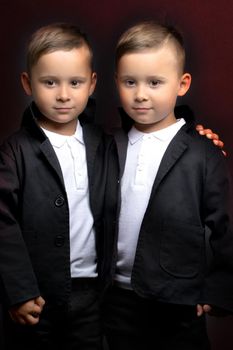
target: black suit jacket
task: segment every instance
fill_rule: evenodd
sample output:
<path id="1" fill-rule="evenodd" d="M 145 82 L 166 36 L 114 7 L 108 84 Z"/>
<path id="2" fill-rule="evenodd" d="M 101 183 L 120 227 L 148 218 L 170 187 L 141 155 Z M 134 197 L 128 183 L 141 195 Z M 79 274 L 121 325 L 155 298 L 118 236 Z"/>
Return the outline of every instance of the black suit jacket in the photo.
<path id="1" fill-rule="evenodd" d="M 155 299 L 162 302 L 179 304 L 194 305 L 198 303 L 209 303 L 233 311 L 233 238 L 230 178 L 227 167 L 227 161 L 220 150 L 215 147 L 211 141 L 201 136 L 196 132 L 193 122 L 189 121 L 180 130 L 171 142 L 164 155 L 154 182 L 148 206 L 143 219 L 138 240 L 131 280 L 132 288 L 141 296 Z M 115 135 L 117 145 L 120 170 L 119 181 L 123 173 L 128 141 L 127 132 L 123 130 L 118 130 Z M 116 238 L 115 240 L 114 260 L 116 260 Z"/>
<path id="2" fill-rule="evenodd" d="M 38 112 L 34 104 L 26 110 L 20 131 L 15 134 L 3 143 L 0 150 L 0 274 L 2 295 L 6 304 L 13 305 L 41 295 L 46 299 L 47 304 L 62 305 L 67 302 L 71 287 L 70 264 L 69 219 L 69 212 L 67 198 L 62 173 L 57 157 L 49 140 L 37 124 L 35 116 Z M 104 135 L 101 129 L 89 122 L 90 116 L 84 113 L 79 119 L 83 127 L 83 133 L 86 150 L 90 199 L 90 204 L 94 219 L 94 225 L 96 233 L 96 244 L 99 275 L 102 279 L 104 257 L 103 206 L 104 195 L 107 172 L 107 158 L 108 151 L 111 146 L 111 140 Z"/>

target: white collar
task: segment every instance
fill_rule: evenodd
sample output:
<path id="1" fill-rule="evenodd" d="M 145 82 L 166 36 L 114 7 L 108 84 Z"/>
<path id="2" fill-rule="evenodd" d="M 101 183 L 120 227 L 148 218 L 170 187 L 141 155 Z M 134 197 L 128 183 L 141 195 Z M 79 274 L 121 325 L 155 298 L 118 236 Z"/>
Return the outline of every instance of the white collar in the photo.
<path id="1" fill-rule="evenodd" d="M 167 127 L 160 130 L 149 133 L 144 133 L 135 128 L 135 126 L 132 127 L 128 134 L 129 141 L 132 145 L 133 144 L 137 142 L 144 136 L 152 136 L 160 140 L 161 141 L 165 141 L 173 137 L 182 126 L 186 123 L 184 119 L 180 118 L 179 120 L 178 118 L 176 123 L 172 124 Z"/>
<path id="2" fill-rule="evenodd" d="M 78 121 L 77 123 L 76 130 L 74 134 L 70 136 L 64 135 L 59 134 L 48 130 L 43 128 L 42 129 L 50 141 L 53 146 L 58 148 L 62 147 L 65 143 L 67 141 L 72 139 L 72 138 L 77 140 L 83 144 L 84 144 L 83 136 L 83 132 L 82 127 Z"/>

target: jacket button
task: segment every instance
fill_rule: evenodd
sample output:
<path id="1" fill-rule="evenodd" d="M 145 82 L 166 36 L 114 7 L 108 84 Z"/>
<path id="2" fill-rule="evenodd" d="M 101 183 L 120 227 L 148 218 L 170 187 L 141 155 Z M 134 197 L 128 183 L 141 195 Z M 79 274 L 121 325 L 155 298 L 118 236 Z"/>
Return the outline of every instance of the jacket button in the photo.
<path id="1" fill-rule="evenodd" d="M 65 203 L 65 199 L 61 196 L 58 196 L 55 200 L 54 204 L 55 202 L 55 206 L 60 207 Z"/>
<path id="2" fill-rule="evenodd" d="M 55 242 L 55 246 L 60 247 L 64 245 L 65 240 L 64 236 L 60 235 L 58 235 L 55 237 L 54 244 Z"/>

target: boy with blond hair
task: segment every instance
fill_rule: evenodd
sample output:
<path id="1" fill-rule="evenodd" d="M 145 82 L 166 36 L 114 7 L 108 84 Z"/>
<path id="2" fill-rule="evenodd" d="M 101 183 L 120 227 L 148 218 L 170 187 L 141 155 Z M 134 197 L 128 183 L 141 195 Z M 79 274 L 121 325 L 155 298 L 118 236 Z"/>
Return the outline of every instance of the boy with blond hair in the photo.
<path id="1" fill-rule="evenodd" d="M 218 309 L 233 312 L 233 247 L 232 208 L 230 204 L 230 180 L 224 156 L 211 142 L 197 133 L 190 112 L 187 108 L 175 108 L 177 97 L 186 95 L 191 83 L 191 75 L 185 71 L 185 52 L 182 36 L 175 28 L 153 22 L 143 22 L 132 27 L 121 36 L 116 49 L 116 83 L 122 106 L 122 129 L 115 133 L 120 169 L 120 202 L 117 237 L 114 251 L 113 274 L 113 285 L 107 293 L 104 312 L 106 333 L 110 350 L 131 350 L 148 349 L 169 350 L 173 349 L 186 350 L 199 350 L 210 349 L 205 322 L 205 313 L 215 313 Z M 214 258 L 210 260 L 207 251 L 210 247 Z"/>
<path id="2" fill-rule="evenodd" d="M 27 60 L 27 72 L 23 72 L 21 78 L 24 91 L 34 99 L 24 114 L 21 129 L 3 143 L 0 152 L 0 263 L 1 289 L 4 308 L 4 337 L 6 349 L 65 349 L 96 350 L 102 348 L 102 336 L 99 318 L 99 282 L 102 276 L 103 246 L 104 248 L 102 224 L 104 196 L 106 177 L 106 161 L 110 143 L 100 128 L 92 123 L 91 105 L 88 101 L 95 88 L 96 82 L 96 74 L 93 70 L 93 53 L 87 38 L 76 26 L 60 23 L 56 23 L 41 28 L 34 33 L 28 45 Z"/>
<path id="3" fill-rule="evenodd" d="M 104 209 L 104 197 L 109 198 L 105 191 L 106 178 L 111 179 L 111 173 L 117 166 L 110 154 L 114 148 L 113 143 L 103 133 L 99 127 L 92 125 L 92 108 L 93 100 L 87 100 L 94 90 L 96 82 L 96 74 L 93 70 L 93 52 L 85 35 L 75 26 L 63 23 L 56 23 L 41 28 L 33 34 L 28 46 L 27 57 L 27 72 L 23 72 L 21 78 L 25 92 L 35 100 L 25 111 L 21 130 L 5 141 L 0 150 L 0 262 L 1 288 L 4 307 L 4 337 L 7 349 L 13 349 L 17 346 L 27 349 L 67 349 L 93 350 L 101 348 L 101 329 L 99 321 L 99 280 L 103 284 L 108 275 L 111 252 L 109 245 L 110 238 L 104 236 L 103 226 L 112 225 L 112 216 L 114 212 L 114 200 L 108 200 L 108 206 Z M 107 177 L 106 161 L 112 163 Z"/>

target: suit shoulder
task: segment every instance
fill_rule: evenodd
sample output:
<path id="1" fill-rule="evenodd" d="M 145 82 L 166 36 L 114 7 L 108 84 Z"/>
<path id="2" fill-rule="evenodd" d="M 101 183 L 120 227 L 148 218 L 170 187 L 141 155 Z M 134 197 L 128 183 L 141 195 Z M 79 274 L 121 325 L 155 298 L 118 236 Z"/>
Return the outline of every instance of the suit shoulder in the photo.
<path id="1" fill-rule="evenodd" d="M 198 131 L 194 128 L 192 128 L 188 130 L 188 134 L 191 138 L 195 145 L 199 146 L 205 150 L 205 153 L 210 156 L 213 155 L 224 157 L 221 149 L 212 142 L 214 141 L 208 138 L 204 135 L 200 135 Z"/>
<path id="2" fill-rule="evenodd" d="M 13 133 L 3 140 L 1 144 L 0 145 L 0 153 L 3 154 L 10 156 L 15 153 L 16 153 L 21 149 L 25 147 L 30 142 L 34 140 L 34 137 L 30 134 L 26 128 L 22 127 L 21 128 Z"/>

